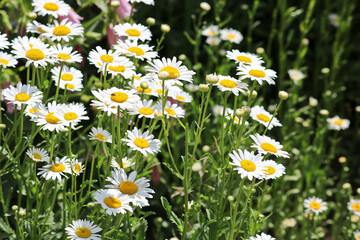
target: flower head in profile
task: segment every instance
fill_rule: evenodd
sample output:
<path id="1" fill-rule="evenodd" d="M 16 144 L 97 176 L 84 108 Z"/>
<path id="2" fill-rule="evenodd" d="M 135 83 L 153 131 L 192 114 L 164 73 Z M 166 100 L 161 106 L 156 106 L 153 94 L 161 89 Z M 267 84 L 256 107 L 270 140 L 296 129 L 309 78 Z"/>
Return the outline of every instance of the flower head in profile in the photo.
<path id="1" fill-rule="evenodd" d="M 46 165 L 39 169 L 40 171 L 36 174 L 39 175 L 47 180 L 51 179 L 61 181 L 62 177 L 68 178 L 66 177 L 69 177 L 65 174 L 71 174 L 71 168 L 68 157 L 63 157 L 60 161 L 58 157 L 56 157 L 55 161 Z"/>
<path id="2" fill-rule="evenodd" d="M 344 130 L 348 128 L 349 128 L 350 122 L 351 121 L 347 119 L 343 119 L 338 116 L 336 116 L 332 118 L 328 118 L 327 120 L 329 128 L 330 129 L 339 131 L 340 130 Z"/>
<path id="3" fill-rule="evenodd" d="M 231 51 L 227 51 L 226 53 L 226 57 L 231 60 L 233 60 L 240 65 L 248 65 L 255 64 L 260 65 L 264 62 L 263 61 L 261 58 L 254 54 L 243 52 L 238 51 L 240 50 L 234 49 Z"/>
<path id="4" fill-rule="evenodd" d="M 72 173 L 77 176 L 78 176 L 83 172 L 84 168 L 83 164 L 77 159 L 72 159 L 71 163 L 69 160 L 69 162 L 71 166 Z"/>
<path id="5" fill-rule="evenodd" d="M 274 140 L 269 137 L 260 135 L 261 134 L 256 133 L 255 135 L 250 135 L 250 139 L 251 137 L 255 143 L 250 146 L 256 148 L 260 153 L 265 155 L 268 154 L 272 154 L 278 157 L 290 158 L 289 157 L 289 153 L 285 151 L 282 150 L 283 146 L 278 142 Z"/>
<path id="6" fill-rule="evenodd" d="M 91 130 L 90 134 L 89 132 L 90 140 L 94 140 L 102 142 L 106 142 L 111 143 L 112 141 L 112 137 L 110 133 L 101 127 L 95 128 L 96 127 L 92 127 Z"/>
<path id="7" fill-rule="evenodd" d="M 44 25 L 34 20 L 34 21 L 28 23 L 26 29 L 27 33 L 35 33 L 41 35 L 47 32 L 44 29 Z"/>
<path id="8" fill-rule="evenodd" d="M 340 19 L 339 20 L 339 15 L 335 13 L 331 13 L 328 18 L 332 26 L 333 25 L 335 27 L 339 27 Z"/>
<path id="9" fill-rule="evenodd" d="M 204 36 L 210 37 L 214 37 L 218 35 L 219 35 L 219 27 L 216 25 L 211 25 L 203 29 L 201 34 Z"/>
<path id="10" fill-rule="evenodd" d="M 46 150 L 45 149 L 32 147 L 33 148 L 28 149 L 26 153 L 30 158 L 31 159 L 36 162 L 48 162 L 50 159 L 48 154 Z"/>
<path id="11" fill-rule="evenodd" d="M 263 82 L 264 81 L 271 85 L 275 83 L 274 78 L 276 78 L 276 72 L 270 69 L 266 69 L 266 68 L 260 65 L 256 65 L 252 64 L 254 65 L 242 65 L 237 68 L 238 72 L 237 75 L 240 75 L 240 80 L 246 79 L 248 78 L 253 81 L 257 81 L 261 86 Z"/>
<path id="12" fill-rule="evenodd" d="M 9 101 L 9 103 L 19 106 L 23 105 L 23 104 L 32 106 L 38 104 L 36 103 L 41 103 L 43 97 L 42 92 L 38 90 L 37 86 L 24 85 L 20 82 L 19 81 L 15 87 L 11 85 L 10 86 L 10 87 L 3 90 L 2 95 L 4 96 L 5 100 Z"/>
<path id="13" fill-rule="evenodd" d="M 235 166 L 234 170 L 237 170 L 241 177 L 241 178 L 245 178 L 245 177 L 251 180 L 254 178 L 260 179 L 264 176 L 263 170 L 265 169 L 262 164 L 262 155 L 260 154 L 255 155 L 255 153 L 253 152 L 249 152 L 246 150 L 242 151 L 241 149 L 236 150 L 238 151 L 234 150 L 232 153 L 228 154 L 233 161 L 229 163 L 234 166 Z"/>
<path id="14" fill-rule="evenodd" d="M 220 38 L 225 41 L 227 41 L 238 44 L 243 40 L 243 38 L 242 34 L 238 31 L 234 29 L 230 28 L 231 29 L 224 29 L 220 30 Z"/>
<path id="15" fill-rule="evenodd" d="M 145 117 L 146 118 L 154 118 L 154 114 L 157 110 L 158 111 L 160 110 L 156 108 L 156 104 L 154 107 L 153 104 L 153 100 L 148 100 L 144 99 L 143 101 L 139 101 L 139 102 L 128 109 L 130 115 L 138 115 L 139 118 Z"/>
<path id="16" fill-rule="evenodd" d="M 132 131 L 128 130 L 127 133 L 127 138 L 122 139 L 122 141 L 126 142 L 129 147 L 134 151 L 138 151 L 142 153 L 144 156 L 148 156 L 148 154 L 153 155 L 158 152 L 160 152 L 160 147 L 161 143 L 159 139 L 154 139 L 154 135 L 149 134 L 149 131 L 145 131 L 144 133 L 141 133 L 141 130 L 135 127 Z"/>
<path id="17" fill-rule="evenodd" d="M 126 79 L 131 79 L 133 75 L 134 77 L 135 72 L 135 68 L 134 63 L 127 58 L 122 56 L 121 56 L 111 63 L 108 64 L 107 69 L 108 73 L 109 73 L 114 77 L 120 75 L 124 77 Z"/>
<path id="18" fill-rule="evenodd" d="M 96 225 L 91 221 L 79 219 L 80 220 L 73 220 L 71 224 L 67 227 L 65 229 L 66 234 L 68 235 L 68 239 L 75 240 L 101 240 L 101 236 L 102 235 L 98 234 L 102 229 Z"/>
<path id="19" fill-rule="evenodd" d="M 303 204 L 305 208 L 305 212 L 313 212 L 317 215 L 322 212 L 326 211 L 327 209 L 327 203 L 320 199 L 321 198 L 314 197 L 310 197 L 312 198 L 305 199 Z"/>
<path id="20" fill-rule="evenodd" d="M 269 125 L 268 129 L 271 130 L 275 125 L 275 127 L 282 126 L 282 125 L 276 117 L 273 117 L 273 115 L 266 111 L 263 106 L 255 106 L 251 108 L 250 117 L 254 120 L 260 123 L 266 127 Z M 271 120 L 271 124 L 270 121 L 270 119 Z M 269 124 L 270 123 L 270 126 Z"/>
<path id="21" fill-rule="evenodd" d="M 126 169 L 134 165 L 135 163 L 136 162 L 129 159 L 126 157 L 125 157 L 121 159 L 122 164 L 122 168 L 120 164 L 120 160 L 116 160 L 115 158 L 112 159 L 111 164 L 112 167 L 118 169 L 122 169 L 120 168 Z"/>
<path id="22" fill-rule="evenodd" d="M 0 68 L 4 68 L 3 69 L 10 67 L 15 67 L 18 62 L 15 58 L 15 57 L 10 54 L 4 52 L 0 52 Z"/>
<path id="23" fill-rule="evenodd" d="M 41 16 L 51 15 L 56 18 L 59 16 L 63 16 L 68 14 L 70 10 L 70 6 L 63 1 L 61 0 L 34 0 L 32 4 L 34 7 L 34 12 Z"/>
<path id="24" fill-rule="evenodd" d="M 263 173 L 266 174 L 262 177 L 265 179 L 275 179 L 280 177 L 285 174 L 285 167 L 281 164 L 279 164 L 272 160 L 266 160 L 262 162 L 264 168 Z"/>
<path id="25" fill-rule="evenodd" d="M 298 85 L 301 80 L 305 78 L 305 75 L 302 71 L 294 69 L 290 69 L 288 72 L 288 73 L 290 77 L 290 79 L 294 81 L 295 85 Z"/>

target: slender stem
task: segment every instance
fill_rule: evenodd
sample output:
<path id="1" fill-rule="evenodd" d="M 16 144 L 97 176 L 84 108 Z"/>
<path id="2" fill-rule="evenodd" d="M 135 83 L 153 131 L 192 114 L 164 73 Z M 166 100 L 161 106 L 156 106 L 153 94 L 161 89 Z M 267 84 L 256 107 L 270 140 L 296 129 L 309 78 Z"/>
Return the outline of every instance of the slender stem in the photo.
<path id="1" fill-rule="evenodd" d="M 57 84 L 56 94 L 55 95 L 55 99 L 53 100 L 57 101 L 60 87 L 60 83 L 62 71 L 64 66 L 64 62 L 61 62 L 60 73 L 59 71 L 59 76 Z"/>
<path id="2" fill-rule="evenodd" d="M 55 131 L 53 131 L 51 137 L 51 141 L 50 156 L 50 164 L 52 164 L 53 160 L 52 162 L 53 156 L 54 147 L 55 141 Z"/>

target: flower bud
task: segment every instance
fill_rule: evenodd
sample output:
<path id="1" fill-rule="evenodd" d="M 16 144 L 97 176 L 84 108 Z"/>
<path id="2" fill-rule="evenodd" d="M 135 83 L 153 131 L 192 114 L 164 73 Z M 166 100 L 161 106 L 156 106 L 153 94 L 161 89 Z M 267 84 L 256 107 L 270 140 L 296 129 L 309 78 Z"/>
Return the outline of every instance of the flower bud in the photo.
<path id="1" fill-rule="evenodd" d="M 18 206 L 16 205 L 14 205 L 10 208 L 13 208 L 11 209 L 15 211 L 18 210 Z"/>
<path id="2" fill-rule="evenodd" d="M 343 156 L 338 158 L 339 163 L 345 163 L 347 161 L 346 157 Z"/>
<path id="3" fill-rule="evenodd" d="M 318 104 L 318 100 L 312 97 L 309 97 L 309 105 L 312 107 L 316 107 Z"/>
<path id="4" fill-rule="evenodd" d="M 359 195 L 360 193 L 360 188 L 356 188 L 358 189 L 356 190 Z"/>
<path id="5" fill-rule="evenodd" d="M 182 61 L 186 59 L 186 55 L 184 54 L 181 54 L 181 56 L 180 54 L 178 58 L 180 58 L 178 59 Z"/>
<path id="6" fill-rule="evenodd" d="M 21 208 L 20 207 L 19 214 L 21 216 L 25 216 L 26 214 L 26 210 Z"/>
<path id="7" fill-rule="evenodd" d="M 228 201 L 233 202 L 234 201 L 234 197 L 231 195 L 229 196 L 228 197 Z"/>
<path id="8" fill-rule="evenodd" d="M 330 69 L 328 68 L 322 68 L 321 71 L 323 74 L 328 74 L 330 71 Z"/>
<path id="9" fill-rule="evenodd" d="M 351 184 L 349 183 L 344 183 L 342 187 L 343 189 L 347 189 L 351 188 Z"/>
<path id="10" fill-rule="evenodd" d="M 251 108 L 246 106 L 244 106 L 240 109 L 243 109 L 245 113 L 244 116 L 246 116 L 250 114 L 251 112 Z"/>
<path id="11" fill-rule="evenodd" d="M 103 83 L 99 81 L 95 81 L 94 84 L 95 87 L 100 88 L 101 88 L 103 84 L 101 84 Z"/>
<path id="12" fill-rule="evenodd" d="M 202 149 L 203 152 L 209 152 L 210 151 L 210 147 L 208 145 L 204 145 Z"/>
<path id="13" fill-rule="evenodd" d="M 246 4 L 241 4 L 241 6 L 240 6 L 242 10 L 248 10 L 249 6 Z"/>
<path id="14" fill-rule="evenodd" d="M 161 80 L 168 80 L 170 78 L 170 74 L 166 71 L 160 71 L 158 74 L 158 78 Z"/>
<path id="15" fill-rule="evenodd" d="M 329 111 L 325 109 L 321 109 L 319 112 L 320 114 L 324 116 L 328 116 L 329 115 Z"/>
<path id="16" fill-rule="evenodd" d="M 200 162 L 196 162 L 192 167 L 192 171 L 197 172 L 201 171 L 202 167 Z"/>
<path id="17" fill-rule="evenodd" d="M 278 95 L 280 99 L 284 100 L 288 99 L 288 93 L 284 91 L 279 91 L 279 94 Z"/>
<path id="18" fill-rule="evenodd" d="M 0 124 L 0 129 L 5 129 L 6 127 L 6 125 L 4 124 Z"/>
<path id="19" fill-rule="evenodd" d="M 31 19 L 36 19 L 37 18 L 37 14 L 33 12 L 31 12 L 26 15 Z"/>
<path id="20" fill-rule="evenodd" d="M 140 87 L 145 90 L 145 89 L 149 88 L 149 83 L 146 81 L 144 81 L 140 83 Z"/>
<path id="21" fill-rule="evenodd" d="M 146 20 L 147 24 L 149 25 L 153 25 L 157 22 L 156 21 L 154 18 L 150 17 L 149 16 Z"/>
<path id="22" fill-rule="evenodd" d="M 164 117 L 162 113 L 163 112 L 155 112 L 154 115 L 157 120 L 159 120 L 163 118 Z"/>
<path id="23" fill-rule="evenodd" d="M 112 0 L 114 1 L 111 1 L 110 5 L 112 5 L 110 6 L 116 8 L 120 6 L 120 1 L 116 0 Z"/>
<path id="24" fill-rule="evenodd" d="M 309 44 L 309 40 L 307 38 L 303 38 L 305 39 L 302 39 L 302 44 L 306 46 Z"/>
<path id="25" fill-rule="evenodd" d="M 355 223 L 359 222 L 360 218 L 360 217 L 356 215 L 352 215 L 351 218 L 351 222 Z"/>
<path id="26" fill-rule="evenodd" d="M 211 8 L 210 4 L 209 4 L 206 2 L 201 2 L 200 4 L 200 8 L 205 11 L 206 11 L 206 12 L 211 10 Z"/>
<path id="27" fill-rule="evenodd" d="M 171 29 L 169 25 L 165 24 L 161 24 L 161 31 L 165 33 L 168 33 Z"/>
<path id="28" fill-rule="evenodd" d="M 209 86 L 205 84 L 199 84 L 199 91 L 204 92 L 208 92 L 209 88 Z"/>
<path id="29" fill-rule="evenodd" d="M 246 114 L 245 110 L 241 108 L 242 109 L 236 109 L 235 114 L 237 117 L 241 117 L 245 115 Z"/>
<path id="30" fill-rule="evenodd" d="M 259 54 L 259 55 L 264 53 L 265 52 L 264 48 L 260 47 L 259 46 L 256 50 L 256 53 Z"/>
<path id="31" fill-rule="evenodd" d="M 310 125 L 308 121 L 303 121 L 302 124 L 303 127 L 309 127 Z"/>
<path id="32" fill-rule="evenodd" d="M 258 93 L 257 95 L 257 91 L 253 90 L 252 93 L 252 97 L 255 97 L 253 98 L 257 97 Z M 248 89 L 246 93 L 248 97 L 250 94 L 250 90 L 249 91 Z"/>
<path id="33" fill-rule="evenodd" d="M 206 79 L 207 83 L 211 84 L 215 84 L 218 83 L 219 79 L 219 77 L 215 74 L 208 74 L 207 76 L 206 74 Z"/>

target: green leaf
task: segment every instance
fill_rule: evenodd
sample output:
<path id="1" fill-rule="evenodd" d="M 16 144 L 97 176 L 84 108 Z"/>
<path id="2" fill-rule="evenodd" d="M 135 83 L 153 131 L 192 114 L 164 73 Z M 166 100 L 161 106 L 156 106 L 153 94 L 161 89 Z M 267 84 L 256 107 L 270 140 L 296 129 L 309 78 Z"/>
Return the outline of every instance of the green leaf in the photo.
<path id="1" fill-rule="evenodd" d="M 182 232 L 183 228 L 183 223 L 181 219 L 172 211 L 172 207 L 169 203 L 167 199 L 165 197 L 161 197 L 161 201 L 162 205 L 166 211 L 170 220 L 177 226 L 180 232 Z"/>
<path id="2" fill-rule="evenodd" d="M 9 16 L 4 10 L 0 10 L 0 21 L 1 25 L 5 27 L 6 29 L 11 30 L 12 28 L 12 26 L 10 22 Z"/>
<path id="3" fill-rule="evenodd" d="M 164 165 L 176 176 L 182 180 L 183 180 L 183 176 L 179 174 L 176 170 L 171 167 L 171 165 L 165 162 L 163 162 L 163 166 Z"/>

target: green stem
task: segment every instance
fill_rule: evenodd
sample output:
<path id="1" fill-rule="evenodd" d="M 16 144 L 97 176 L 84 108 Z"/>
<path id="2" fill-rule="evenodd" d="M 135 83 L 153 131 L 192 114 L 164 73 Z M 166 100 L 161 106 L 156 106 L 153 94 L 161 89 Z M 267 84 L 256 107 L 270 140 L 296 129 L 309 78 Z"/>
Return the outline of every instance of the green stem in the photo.
<path id="1" fill-rule="evenodd" d="M 61 62 L 61 64 L 59 76 L 57 84 L 56 94 L 55 95 L 55 99 L 53 100 L 57 101 L 60 87 L 60 83 L 62 71 L 64 66 L 64 62 Z"/>

